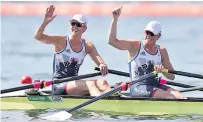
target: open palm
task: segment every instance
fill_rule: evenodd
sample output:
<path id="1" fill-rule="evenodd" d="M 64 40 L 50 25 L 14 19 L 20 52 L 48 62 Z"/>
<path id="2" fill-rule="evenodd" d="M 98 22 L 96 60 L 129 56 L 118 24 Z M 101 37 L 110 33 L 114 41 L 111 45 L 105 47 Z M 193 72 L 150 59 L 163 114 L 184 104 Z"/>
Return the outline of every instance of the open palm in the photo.
<path id="1" fill-rule="evenodd" d="M 54 16 L 55 7 L 52 5 L 48 7 L 45 14 L 44 21 L 44 22 L 48 23 L 52 21 L 56 16 L 55 14 Z"/>

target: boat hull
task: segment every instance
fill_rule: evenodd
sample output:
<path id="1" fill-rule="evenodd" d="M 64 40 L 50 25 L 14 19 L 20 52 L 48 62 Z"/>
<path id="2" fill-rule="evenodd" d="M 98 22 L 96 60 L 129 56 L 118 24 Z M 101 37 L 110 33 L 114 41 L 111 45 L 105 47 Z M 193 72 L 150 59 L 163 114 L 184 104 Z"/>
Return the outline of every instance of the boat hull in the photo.
<path id="1" fill-rule="evenodd" d="M 124 114 L 128 114 L 147 115 L 154 115 L 175 114 L 203 114 L 203 99 L 180 100 L 166 100 L 162 99 L 142 98 L 130 98 L 122 97 L 112 96 L 98 101 L 87 106 L 81 109 L 95 111 L 114 112 Z M 24 96 L 25 97 L 7 97 L 1 98 L 1 110 L 23 110 L 34 109 L 38 109 L 61 108 L 72 108 L 92 98 L 93 97 L 69 96 L 63 97 L 63 102 L 33 101 L 28 100 L 28 98 Z"/>

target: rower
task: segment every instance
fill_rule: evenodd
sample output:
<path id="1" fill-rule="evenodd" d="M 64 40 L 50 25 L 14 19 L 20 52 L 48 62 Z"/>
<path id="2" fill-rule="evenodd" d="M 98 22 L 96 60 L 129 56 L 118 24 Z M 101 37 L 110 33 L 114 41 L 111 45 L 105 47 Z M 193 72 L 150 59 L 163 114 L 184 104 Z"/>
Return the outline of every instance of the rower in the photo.
<path id="1" fill-rule="evenodd" d="M 120 50 L 127 50 L 129 53 L 129 66 L 131 79 L 129 80 L 135 80 L 142 76 L 151 72 L 155 70 L 155 71 L 160 72 L 165 68 L 170 70 L 174 70 L 169 58 L 166 48 L 162 46 L 156 44 L 156 43 L 161 36 L 161 31 L 162 31 L 160 23 L 156 21 L 153 21 L 149 22 L 144 30 L 145 35 L 145 39 L 140 41 L 141 40 L 127 39 L 121 40 L 117 38 L 117 24 L 119 16 L 120 16 L 122 7 L 113 10 L 112 15 L 113 13 L 113 18 L 110 29 L 109 34 L 109 44 L 116 48 Z M 135 84 L 130 87 L 130 95 L 133 97 L 145 97 L 164 98 L 175 99 L 173 98 L 181 99 L 185 99 L 185 97 L 179 92 L 174 89 L 169 87 L 165 85 L 159 84 L 156 77 L 154 77 L 142 81 Z M 167 78 L 171 80 L 172 80 L 176 79 L 174 75 L 169 73 L 163 73 L 163 75 Z"/>
<path id="2" fill-rule="evenodd" d="M 35 39 L 47 44 L 51 44 L 54 45 L 54 50 L 55 50 L 54 54 L 53 65 L 53 79 L 58 79 L 70 77 L 75 76 L 77 76 L 81 65 L 82 65 L 85 58 L 88 53 L 92 59 L 100 68 L 102 74 L 104 77 L 107 73 L 108 75 L 108 70 L 107 66 L 104 62 L 100 55 L 98 53 L 95 47 L 92 42 L 89 41 L 82 38 L 82 34 L 87 30 L 87 20 L 85 16 L 81 14 L 77 14 L 73 16 L 71 20 L 69 21 L 70 27 L 71 35 L 64 36 L 60 35 L 48 35 L 44 34 L 44 30 L 47 25 L 57 16 L 54 13 L 55 8 L 52 4 L 51 6 L 47 8 L 45 15 L 44 20 L 40 26 L 37 30 L 35 34 Z M 104 80 L 78 80 L 74 81 L 52 85 L 52 91 L 53 95 L 84 95 L 89 94 L 92 96 L 97 96 L 110 90 L 112 90 L 111 89 L 108 83 Z"/>

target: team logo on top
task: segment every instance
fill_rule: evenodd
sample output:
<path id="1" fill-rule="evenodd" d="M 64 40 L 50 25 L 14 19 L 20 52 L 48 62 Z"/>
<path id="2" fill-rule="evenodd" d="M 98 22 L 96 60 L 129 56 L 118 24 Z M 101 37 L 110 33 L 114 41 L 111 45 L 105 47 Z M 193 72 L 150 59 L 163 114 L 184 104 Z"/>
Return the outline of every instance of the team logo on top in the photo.
<path id="1" fill-rule="evenodd" d="M 67 48 L 66 52 L 71 53 L 69 48 L 68 50 Z"/>
<path id="2" fill-rule="evenodd" d="M 56 67 L 56 71 L 55 76 L 58 77 L 67 77 L 74 76 L 78 75 L 78 71 L 81 64 L 78 63 L 78 59 L 76 58 L 72 58 L 68 61 L 64 62 L 60 62 Z"/>
<path id="3" fill-rule="evenodd" d="M 145 52 L 144 51 L 139 54 L 145 56 L 146 56 Z"/>
<path id="4" fill-rule="evenodd" d="M 138 68 L 135 72 L 137 78 L 138 77 L 139 77 L 147 74 L 152 72 L 154 68 L 154 64 L 155 64 L 153 60 L 150 60 L 146 61 L 146 63 L 144 63 L 140 66 Z"/>

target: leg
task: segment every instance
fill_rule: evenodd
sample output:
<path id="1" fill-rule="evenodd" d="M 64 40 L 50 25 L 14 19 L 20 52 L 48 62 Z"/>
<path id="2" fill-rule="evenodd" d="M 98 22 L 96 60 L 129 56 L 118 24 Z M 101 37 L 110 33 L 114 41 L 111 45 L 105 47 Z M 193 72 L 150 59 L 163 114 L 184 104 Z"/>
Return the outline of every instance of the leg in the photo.
<path id="1" fill-rule="evenodd" d="M 86 84 L 89 90 L 90 95 L 93 96 L 98 96 L 102 94 L 102 92 L 101 92 L 96 84 L 97 81 L 95 80 L 91 80 L 93 81 L 86 81 Z"/>
<path id="2" fill-rule="evenodd" d="M 72 95 L 83 95 L 90 94 L 92 96 L 98 96 L 102 94 L 102 93 L 99 89 L 96 84 L 96 80 L 92 80 L 88 81 L 84 80 L 79 80 L 75 81 L 72 81 L 67 83 L 66 88 L 66 90 L 65 90 L 67 94 Z"/>
<path id="3" fill-rule="evenodd" d="M 111 88 L 107 82 L 106 80 L 96 80 L 96 85 L 98 86 L 99 90 L 103 92 L 104 93 L 105 93 L 111 90 Z"/>
<path id="4" fill-rule="evenodd" d="M 162 98 L 171 99 L 175 99 L 175 96 L 174 95 L 167 92 L 161 89 L 157 88 L 153 91 L 152 96 L 152 97 L 157 98 Z"/>
<path id="5" fill-rule="evenodd" d="M 176 99 L 187 99 L 187 97 L 186 97 L 178 91 L 172 88 L 170 88 L 166 90 L 168 92 L 174 95 Z"/>
<path id="6" fill-rule="evenodd" d="M 74 81 L 71 81 L 66 83 L 65 90 L 66 94 L 71 95 L 85 95 L 89 94 L 89 90 L 86 84 L 86 81 L 84 80 L 78 80 Z"/>
<path id="7" fill-rule="evenodd" d="M 133 85 L 130 87 L 130 96 L 133 97 L 151 97 L 151 95 L 153 91 L 153 90 L 155 87 L 151 85 L 141 84 L 142 83 L 137 83 Z"/>
<path id="8" fill-rule="evenodd" d="M 85 95 L 90 94 L 92 96 L 97 96 L 102 94 L 98 87 L 97 88 L 96 81 L 92 81 L 80 80 L 75 80 L 77 81 L 72 81 L 65 83 L 58 84 L 53 86 L 52 89 L 52 93 L 55 95 L 67 95 L 65 94 L 72 95 Z"/>
<path id="9" fill-rule="evenodd" d="M 139 83 L 132 86 L 131 87 L 131 91 L 130 89 L 131 93 L 131 96 L 136 97 L 134 96 L 139 97 L 147 97 L 162 98 L 175 99 L 175 97 L 171 94 L 159 88 L 158 89 L 156 85 L 153 85 L 139 84 Z"/>
<path id="10" fill-rule="evenodd" d="M 188 99 L 182 95 L 184 94 L 182 94 L 178 91 L 168 86 L 164 85 L 161 85 L 157 88 L 159 88 L 175 96 L 176 99 Z"/>
<path id="11" fill-rule="evenodd" d="M 66 84 L 68 83 L 61 83 L 59 84 L 53 84 L 52 87 L 52 95 L 65 95 L 68 93 L 65 92 Z"/>

